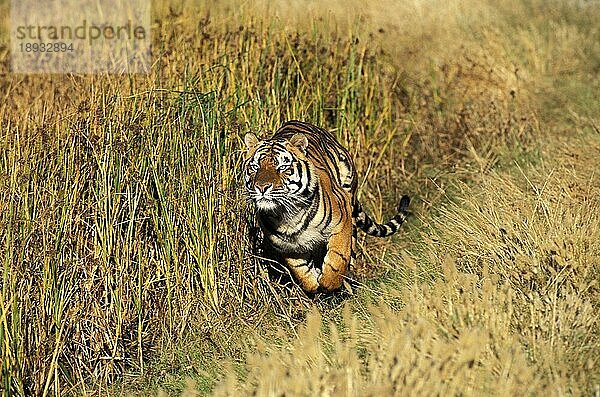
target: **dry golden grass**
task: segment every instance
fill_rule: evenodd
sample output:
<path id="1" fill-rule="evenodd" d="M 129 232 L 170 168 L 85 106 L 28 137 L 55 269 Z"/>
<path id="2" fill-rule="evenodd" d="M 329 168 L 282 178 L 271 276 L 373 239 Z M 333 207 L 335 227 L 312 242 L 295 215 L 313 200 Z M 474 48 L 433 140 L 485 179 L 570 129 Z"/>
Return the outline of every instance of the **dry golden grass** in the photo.
<path id="1" fill-rule="evenodd" d="M 347 396 L 416 395 L 590 395 L 597 393 L 600 382 L 600 334 L 598 274 L 600 270 L 600 176 L 596 172 L 599 166 L 600 135 L 555 140 L 545 148 L 543 163 L 521 168 L 515 174 L 487 174 L 477 186 L 461 184 L 456 197 L 445 204 L 428 229 L 422 231 L 421 253 L 411 259 L 410 249 L 403 262 L 413 270 L 399 289 L 382 287 L 371 305 L 359 299 L 348 302 L 338 314 L 328 318 L 314 309 L 291 342 L 274 348 L 259 337 L 258 349 L 246 359 L 247 374 L 241 382 L 231 369 L 228 377 L 216 390 L 216 395 L 314 395 Z M 443 274 L 429 285 L 418 282 L 419 261 L 431 261 Z"/>
<path id="2" fill-rule="evenodd" d="M 598 124 L 599 6 L 585 2 L 456 2 L 382 2 L 366 7 L 334 1 L 325 8 L 318 2 L 170 2 L 154 4 L 154 66 L 149 76 L 30 76 L 9 74 L 7 46 L 0 47 L 0 219 L 2 392 L 6 394 L 82 394 L 181 392 L 189 376 L 188 393 L 291 395 L 482 394 L 598 394 L 598 233 Z M 413 197 L 414 219 L 397 239 L 362 239 L 356 295 L 307 299 L 297 287 L 270 282 L 264 266 L 252 257 L 246 235 L 248 211 L 239 183 L 240 137 L 249 129 L 265 135 L 289 118 L 305 119 L 334 131 L 354 155 L 362 179 L 361 198 L 380 220 L 393 211 L 397 198 L 408 191 Z"/>

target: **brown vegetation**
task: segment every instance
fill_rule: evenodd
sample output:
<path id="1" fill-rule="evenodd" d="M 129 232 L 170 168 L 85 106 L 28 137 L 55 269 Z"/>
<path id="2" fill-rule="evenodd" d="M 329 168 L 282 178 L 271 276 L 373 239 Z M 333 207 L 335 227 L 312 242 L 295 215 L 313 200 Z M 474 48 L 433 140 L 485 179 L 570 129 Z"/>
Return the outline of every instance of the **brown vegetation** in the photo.
<path id="1" fill-rule="evenodd" d="M 597 279 L 600 273 L 598 88 L 600 7 L 590 1 L 415 2 L 382 2 L 366 8 L 333 2 L 325 9 L 319 2 L 276 3 L 162 3 L 154 5 L 154 66 L 149 76 L 10 75 L 7 47 L 0 47 L 0 234 L 1 311 L 0 324 L 2 391 L 7 394 L 132 393 L 180 392 L 189 377 L 188 393 L 281 395 L 348 395 L 461 394 L 465 395 L 594 394 L 600 386 Z M 353 296 L 334 295 L 311 301 L 295 286 L 270 282 L 264 266 L 252 257 L 246 235 L 247 207 L 240 184 L 241 138 L 248 129 L 266 135 L 291 118 L 307 120 L 334 131 L 354 155 L 363 183 L 359 190 L 366 207 L 380 220 L 393 211 L 397 198 L 406 191 L 413 196 L 413 221 L 393 240 L 361 239 L 358 275 L 359 287 Z"/>

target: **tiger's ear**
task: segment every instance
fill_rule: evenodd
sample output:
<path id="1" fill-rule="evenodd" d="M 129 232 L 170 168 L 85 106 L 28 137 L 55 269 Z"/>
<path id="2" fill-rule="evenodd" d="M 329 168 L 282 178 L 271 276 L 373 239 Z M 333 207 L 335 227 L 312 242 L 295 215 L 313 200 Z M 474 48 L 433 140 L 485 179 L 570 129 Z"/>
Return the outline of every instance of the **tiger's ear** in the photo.
<path id="1" fill-rule="evenodd" d="M 259 138 L 258 140 L 257 136 L 253 133 L 250 132 L 245 134 L 244 139 L 245 144 L 248 150 L 250 150 L 254 148 L 259 142 Z"/>
<path id="2" fill-rule="evenodd" d="M 306 153 L 306 149 L 308 145 L 308 140 L 306 136 L 302 133 L 297 133 L 293 135 L 289 141 L 291 145 L 292 145 L 299 149 L 304 153 Z"/>

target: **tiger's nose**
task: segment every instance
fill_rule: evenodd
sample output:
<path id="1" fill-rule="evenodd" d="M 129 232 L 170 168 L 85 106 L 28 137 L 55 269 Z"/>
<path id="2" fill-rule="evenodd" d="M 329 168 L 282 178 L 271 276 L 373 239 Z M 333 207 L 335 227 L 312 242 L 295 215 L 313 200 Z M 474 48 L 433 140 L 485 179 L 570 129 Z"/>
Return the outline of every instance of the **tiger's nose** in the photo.
<path id="1" fill-rule="evenodd" d="M 264 182 L 266 183 L 257 183 L 256 182 L 255 187 L 258 193 L 265 194 L 272 189 L 273 185 L 273 184 L 269 182 Z"/>

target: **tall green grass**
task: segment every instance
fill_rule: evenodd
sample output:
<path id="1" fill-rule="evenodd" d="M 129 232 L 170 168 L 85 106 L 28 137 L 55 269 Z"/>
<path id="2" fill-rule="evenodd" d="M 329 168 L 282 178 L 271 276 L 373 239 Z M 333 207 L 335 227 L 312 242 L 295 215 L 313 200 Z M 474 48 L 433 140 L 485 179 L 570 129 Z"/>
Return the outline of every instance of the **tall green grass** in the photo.
<path id="1" fill-rule="evenodd" d="M 28 136 L 31 126 L 6 128 L 4 132 L 2 172 L 10 177 L 1 194 L 8 210 L 2 212 L 4 324 L 2 328 L 7 348 L 3 350 L 5 390 L 33 392 L 59 391 L 90 378 L 110 381 L 126 367 L 136 366 L 141 370 L 150 344 L 154 343 L 158 329 L 176 335 L 187 327 L 186 315 L 200 304 L 217 309 L 224 299 L 217 286 L 218 268 L 239 275 L 244 246 L 232 246 L 220 234 L 237 235 L 233 231 L 243 229 L 243 220 L 232 217 L 236 207 L 243 208 L 242 201 L 233 185 L 236 175 L 225 170 L 236 169 L 236 158 L 230 155 L 238 137 L 225 135 L 214 99 L 209 95 L 195 94 L 188 103 L 187 94 L 145 93 L 129 96 L 102 93 L 91 107 Z"/>

